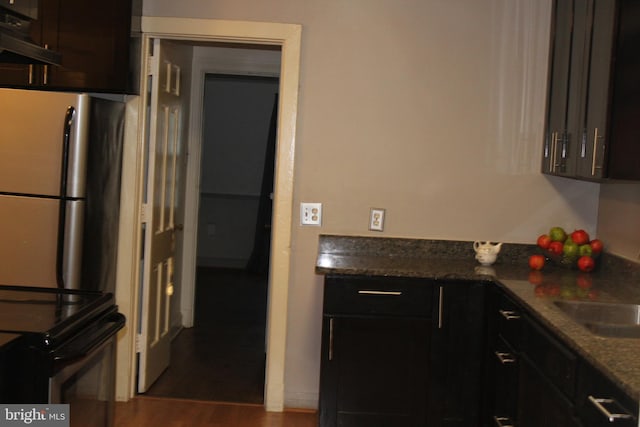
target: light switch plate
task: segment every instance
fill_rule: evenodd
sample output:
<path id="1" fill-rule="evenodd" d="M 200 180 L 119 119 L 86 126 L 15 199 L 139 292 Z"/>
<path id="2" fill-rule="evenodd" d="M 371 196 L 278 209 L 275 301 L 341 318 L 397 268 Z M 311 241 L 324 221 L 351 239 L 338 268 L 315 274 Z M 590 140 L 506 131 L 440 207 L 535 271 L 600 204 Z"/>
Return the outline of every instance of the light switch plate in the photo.
<path id="1" fill-rule="evenodd" d="M 322 203 L 301 203 L 300 217 L 301 225 L 313 225 L 320 226 L 322 219 Z"/>

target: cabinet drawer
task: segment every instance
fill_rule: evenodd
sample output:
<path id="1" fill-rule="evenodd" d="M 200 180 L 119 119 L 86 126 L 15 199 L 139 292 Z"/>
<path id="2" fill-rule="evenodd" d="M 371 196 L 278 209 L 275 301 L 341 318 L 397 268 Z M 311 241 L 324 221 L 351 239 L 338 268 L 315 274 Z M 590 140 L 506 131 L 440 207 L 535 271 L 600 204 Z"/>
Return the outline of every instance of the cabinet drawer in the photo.
<path id="1" fill-rule="evenodd" d="M 522 346 L 524 351 L 529 358 L 548 379 L 556 387 L 568 397 L 573 400 L 576 383 L 577 359 L 576 355 L 532 320 L 528 318 L 525 323 L 525 327 L 523 332 L 524 338 Z"/>
<path id="2" fill-rule="evenodd" d="M 488 397 L 491 407 L 490 419 L 496 423 L 491 425 L 511 425 L 515 419 L 517 413 L 518 381 L 518 372 L 519 366 L 518 357 L 515 352 L 502 338 L 498 337 L 492 349 L 493 353 L 489 356 L 489 362 L 492 366 L 490 379 L 493 383 L 493 391 Z"/>
<path id="3" fill-rule="evenodd" d="M 343 314 L 368 315 L 395 315 L 429 317 L 431 313 L 434 286 L 428 281 L 423 279 L 383 277 L 353 276 L 330 276 L 325 279 L 324 296 L 324 313 L 336 315 Z"/>
<path id="4" fill-rule="evenodd" d="M 24 0 L 16 1 L 4 0 L 0 0 L 0 9 L 4 9 L 12 14 L 20 16 L 23 19 L 38 19 L 38 5 L 37 0 Z"/>
<path id="5" fill-rule="evenodd" d="M 630 397 L 598 370 L 586 362 L 582 362 L 579 368 L 579 377 L 577 389 L 576 405 L 581 419 L 586 427 L 598 427 L 609 426 L 632 427 L 638 426 L 638 403 Z"/>
<path id="6" fill-rule="evenodd" d="M 498 334 L 504 338 L 515 350 L 519 350 L 520 346 L 522 329 L 522 311 L 514 302 L 504 295 L 500 295 L 498 301 L 495 314 Z"/>

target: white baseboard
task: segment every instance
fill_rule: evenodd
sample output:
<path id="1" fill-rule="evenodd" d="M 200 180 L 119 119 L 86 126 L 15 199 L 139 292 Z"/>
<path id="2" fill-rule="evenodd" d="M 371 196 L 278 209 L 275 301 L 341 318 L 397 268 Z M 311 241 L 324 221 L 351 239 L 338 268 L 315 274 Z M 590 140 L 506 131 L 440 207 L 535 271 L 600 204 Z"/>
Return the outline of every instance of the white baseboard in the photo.
<path id="1" fill-rule="evenodd" d="M 286 392 L 285 390 L 284 403 L 285 408 L 290 409 L 311 409 L 316 410 L 318 409 L 319 393 L 307 392 Z"/>

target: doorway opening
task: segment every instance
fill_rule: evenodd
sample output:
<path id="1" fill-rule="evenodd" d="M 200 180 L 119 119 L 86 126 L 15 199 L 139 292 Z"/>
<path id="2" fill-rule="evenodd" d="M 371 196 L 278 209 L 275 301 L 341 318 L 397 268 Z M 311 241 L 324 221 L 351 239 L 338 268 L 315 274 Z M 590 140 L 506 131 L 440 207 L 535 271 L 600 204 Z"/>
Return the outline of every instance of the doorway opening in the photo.
<path id="1" fill-rule="evenodd" d="M 284 410 L 284 384 L 290 266 L 293 201 L 293 178 L 301 47 L 301 25 L 295 24 L 142 16 L 141 23 L 143 53 L 151 39 L 176 40 L 190 45 L 197 51 L 200 45 L 215 43 L 237 46 L 241 44 L 279 48 L 278 63 L 274 66 L 280 79 L 276 160 L 275 165 L 271 254 L 269 274 L 266 345 L 267 350 L 264 401 L 265 410 L 279 412 Z M 142 203 L 145 163 L 145 136 L 143 130 L 148 119 L 148 111 L 145 97 L 141 96 L 131 100 L 131 118 L 135 117 L 135 124 L 128 132 L 131 143 L 126 145 L 123 157 L 123 183 L 130 183 L 122 188 L 132 188 L 130 197 L 124 196 L 121 205 L 121 225 L 118 256 L 118 277 L 116 289 L 116 300 L 129 325 L 138 325 L 149 309 L 144 303 L 140 290 L 142 265 L 136 251 L 141 245 L 140 240 L 144 207 Z M 175 294 L 179 300 L 181 325 L 187 328 L 193 325 L 193 310 L 195 298 L 195 270 L 196 246 L 196 233 L 199 177 L 201 117 L 201 106 L 192 104 L 189 123 L 189 152 L 187 156 L 184 225 L 182 241 L 194 244 L 180 249 L 184 267 L 176 276 Z M 116 386 L 116 399 L 126 401 L 137 394 L 137 363 L 147 352 L 136 329 L 129 327 L 124 330 L 120 338 L 117 357 L 118 367 Z M 194 55 L 193 74 L 197 78 L 197 70 L 215 69 L 218 59 Z M 202 85 L 194 78 L 192 82 L 192 101 L 203 93 Z M 246 65 L 245 61 L 236 61 L 234 65 Z M 146 85 L 142 86 L 141 93 L 146 93 Z"/>
<path id="2" fill-rule="evenodd" d="M 274 167 L 276 139 L 279 78 L 272 77 L 207 73 L 204 79 L 204 94 L 202 106 L 203 125 L 201 151 L 194 322 L 193 327 L 180 331 L 171 344 L 171 363 L 168 369 L 145 393 L 152 396 L 248 403 L 264 403 L 264 380 L 265 376 L 267 295 L 270 252 Z"/>

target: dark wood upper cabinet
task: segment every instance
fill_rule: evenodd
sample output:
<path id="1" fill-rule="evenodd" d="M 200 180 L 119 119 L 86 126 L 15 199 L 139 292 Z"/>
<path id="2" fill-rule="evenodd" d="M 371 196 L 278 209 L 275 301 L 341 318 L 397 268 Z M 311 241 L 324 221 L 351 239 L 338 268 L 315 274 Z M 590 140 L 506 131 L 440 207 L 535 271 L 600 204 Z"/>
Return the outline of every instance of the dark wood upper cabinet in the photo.
<path id="1" fill-rule="evenodd" d="M 39 18 L 31 23 L 30 33 L 33 40 L 40 45 L 58 51 L 62 56 L 61 66 L 12 64 L 0 64 L 0 86 L 49 90 L 105 92 L 114 93 L 137 93 L 139 62 L 139 37 L 132 35 L 132 21 L 134 16 L 140 16 L 140 11 L 134 9 L 133 0 L 114 0 L 107 2 L 94 2 L 79 0 L 39 0 Z"/>
<path id="2" fill-rule="evenodd" d="M 542 171 L 548 174 L 588 180 L 615 179 L 640 180 L 640 125 L 637 119 L 637 112 L 640 107 L 640 85 L 636 76 L 640 68 L 640 6 L 636 0 L 555 0 L 553 8 L 547 126 L 543 154 Z"/>

